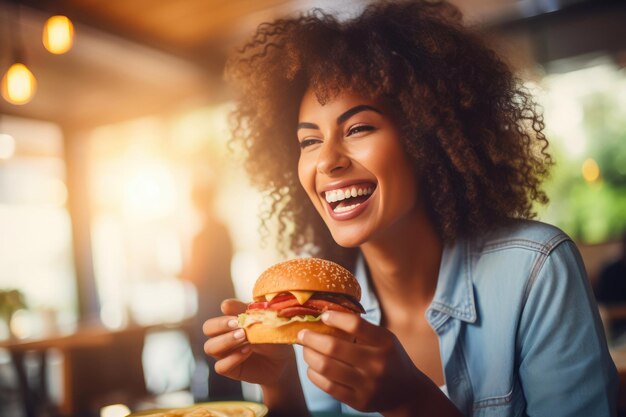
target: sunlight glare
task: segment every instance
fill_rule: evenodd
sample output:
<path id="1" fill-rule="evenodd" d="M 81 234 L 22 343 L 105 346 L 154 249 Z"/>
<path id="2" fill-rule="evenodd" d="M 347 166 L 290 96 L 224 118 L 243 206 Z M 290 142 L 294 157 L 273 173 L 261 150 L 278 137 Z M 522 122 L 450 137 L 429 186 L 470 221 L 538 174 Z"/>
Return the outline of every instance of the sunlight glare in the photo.
<path id="1" fill-rule="evenodd" d="M 150 220 L 165 217 L 173 212 L 175 208 L 176 196 L 174 181 L 165 166 L 154 165 L 149 167 L 141 167 L 131 176 L 124 190 L 124 208 L 127 215 L 131 218 L 136 220 L 143 219 Z"/>

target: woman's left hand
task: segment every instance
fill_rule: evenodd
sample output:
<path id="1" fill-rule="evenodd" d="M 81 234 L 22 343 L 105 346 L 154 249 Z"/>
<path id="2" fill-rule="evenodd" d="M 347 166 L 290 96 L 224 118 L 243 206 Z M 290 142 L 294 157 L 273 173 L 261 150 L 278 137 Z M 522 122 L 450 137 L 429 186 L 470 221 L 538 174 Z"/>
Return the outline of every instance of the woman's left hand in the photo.
<path id="1" fill-rule="evenodd" d="M 417 369 L 395 335 L 386 328 L 371 324 L 358 315 L 333 311 L 322 314 L 322 320 L 328 325 L 342 330 L 352 337 L 353 342 L 303 329 L 299 334 L 299 341 L 303 346 L 304 359 L 309 366 L 307 373 L 310 380 L 321 389 L 340 401 L 360 411 L 383 411 L 409 407 L 416 402 L 416 396 L 426 391 L 439 390 L 422 372 Z"/>

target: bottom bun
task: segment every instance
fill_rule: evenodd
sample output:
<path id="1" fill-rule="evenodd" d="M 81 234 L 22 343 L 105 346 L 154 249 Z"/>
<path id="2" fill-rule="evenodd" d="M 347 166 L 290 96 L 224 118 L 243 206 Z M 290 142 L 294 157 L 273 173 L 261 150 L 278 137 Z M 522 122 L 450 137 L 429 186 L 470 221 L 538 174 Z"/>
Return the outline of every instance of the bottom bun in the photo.
<path id="1" fill-rule="evenodd" d="M 278 327 L 272 327 L 262 323 L 258 323 L 244 329 L 249 343 L 254 344 L 268 343 L 275 344 L 293 344 L 297 343 L 297 335 L 300 330 L 305 329 L 311 330 L 316 332 L 335 336 L 346 340 L 350 338 L 348 334 L 338 329 L 328 326 L 321 321 L 309 322 L 295 322 Z"/>

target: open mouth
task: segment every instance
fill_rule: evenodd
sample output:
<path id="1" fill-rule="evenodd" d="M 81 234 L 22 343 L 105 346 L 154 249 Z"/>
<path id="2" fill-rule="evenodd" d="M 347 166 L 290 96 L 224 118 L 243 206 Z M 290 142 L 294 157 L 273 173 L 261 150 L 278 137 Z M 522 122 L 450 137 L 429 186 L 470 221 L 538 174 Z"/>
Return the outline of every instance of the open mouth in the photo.
<path id="1" fill-rule="evenodd" d="M 349 211 L 354 209 L 370 198 L 376 187 L 376 184 L 372 183 L 364 183 L 339 189 L 324 192 L 324 197 L 334 213 L 340 213 Z"/>

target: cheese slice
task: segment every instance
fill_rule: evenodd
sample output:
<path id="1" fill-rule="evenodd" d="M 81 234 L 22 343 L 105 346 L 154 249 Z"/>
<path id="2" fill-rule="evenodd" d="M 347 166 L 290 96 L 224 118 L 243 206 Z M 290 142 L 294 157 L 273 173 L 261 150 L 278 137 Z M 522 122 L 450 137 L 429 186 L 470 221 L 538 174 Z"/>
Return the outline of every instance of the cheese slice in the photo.
<path id="1" fill-rule="evenodd" d="M 288 291 L 296 298 L 300 305 L 302 305 L 311 298 L 314 293 L 313 291 L 302 291 L 294 290 L 292 291 Z M 266 301 L 270 301 L 278 295 L 280 293 L 269 293 L 265 295 Z"/>
<path id="2" fill-rule="evenodd" d="M 290 291 L 290 293 L 294 295 L 294 297 L 298 300 L 299 304 L 303 305 L 306 301 L 311 298 L 314 292 L 312 291 Z"/>
<path id="3" fill-rule="evenodd" d="M 274 297 L 278 295 L 278 293 L 269 293 L 265 295 L 266 301 L 271 301 Z"/>

